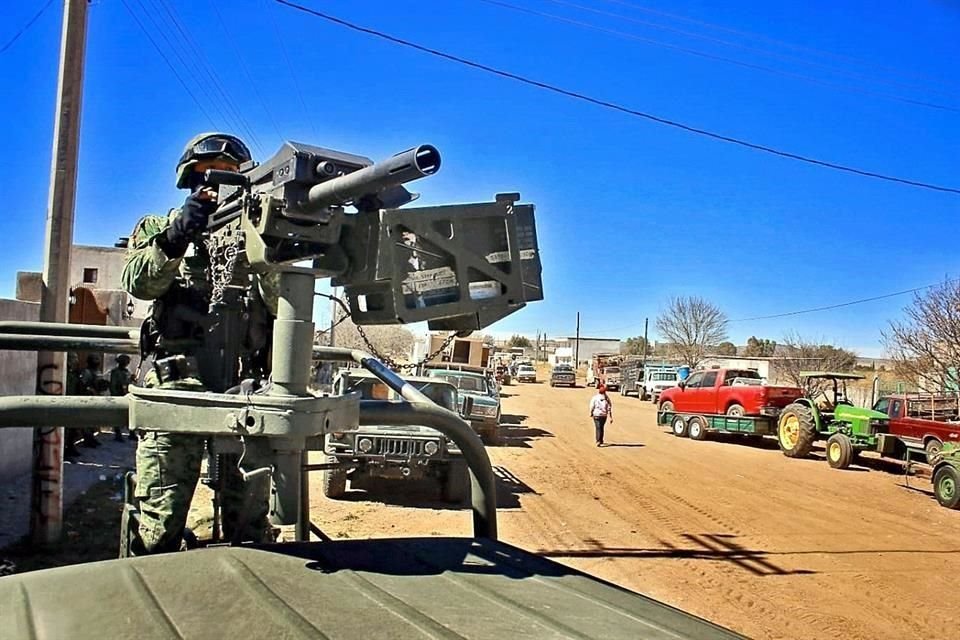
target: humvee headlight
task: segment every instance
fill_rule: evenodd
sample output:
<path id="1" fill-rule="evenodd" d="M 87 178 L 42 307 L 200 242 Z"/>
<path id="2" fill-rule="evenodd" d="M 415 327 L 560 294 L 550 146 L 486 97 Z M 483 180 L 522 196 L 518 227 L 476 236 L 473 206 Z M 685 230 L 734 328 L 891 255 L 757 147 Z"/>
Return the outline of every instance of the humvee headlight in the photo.
<path id="1" fill-rule="evenodd" d="M 426 454 L 431 456 L 436 454 L 439 450 L 439 447 L 437 443 L 433 441 L 428 441 L 424 446 L 424 451 Z"/>
<path id="2" fill-rule="evenodd" d="M 373 447 L 373 443 L 371 439 L 367 438 L 361 438 L 359 441 L 357 446 L 359 451 L 363 453 L 368 453 Z"/>

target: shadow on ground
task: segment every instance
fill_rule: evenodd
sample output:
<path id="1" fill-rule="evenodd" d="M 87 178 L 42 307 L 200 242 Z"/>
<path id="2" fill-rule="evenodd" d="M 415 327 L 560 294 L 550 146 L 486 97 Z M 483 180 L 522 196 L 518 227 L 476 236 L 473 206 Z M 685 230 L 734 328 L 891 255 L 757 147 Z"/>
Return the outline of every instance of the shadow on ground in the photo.
<path id="1" fill-rule="evenodd" d="M 351 489 L 337 501 L 352 502 L 377 502 L 387 505 L 414 508 L 425 508 L 443 510 L 464 510 L 470 508 L 467 501 L 461 504 L 442 501 L 439 488 L 435 482 L 425 479 L 394 481 L 379 479 L 370 479 L 365 481 L 362 489 Z M 498 509 L 520 508 L 520 495 L 527 494 L 538 495 L 535 491 L 506 468 L 501 466 L 493 466 L 496 486 Z"/>

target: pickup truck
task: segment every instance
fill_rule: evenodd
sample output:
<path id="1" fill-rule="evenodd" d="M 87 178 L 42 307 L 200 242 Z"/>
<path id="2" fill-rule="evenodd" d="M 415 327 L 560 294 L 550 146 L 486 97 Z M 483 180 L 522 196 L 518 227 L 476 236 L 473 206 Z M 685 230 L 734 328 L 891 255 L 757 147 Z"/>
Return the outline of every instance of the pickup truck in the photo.
<path id="1" fill-rule="evenodd" d="M 661 412 L 674 412 L 688 414 L 723 414 L 731 416 L 777 416 L 782 409 L 803 395 L 801 388 L 764 385 L 758 373 L 752 370 L 726 369 L 711 369 L 693 372 L 686 380 L 660 393 L 659 408 Z"/>
<path id="2" fill-rule="evenodd" d="M 960 444 L 960 409 L 957 397 L 948 395 L 893 395 L 880 398 L 873 409 L 890 416 L 888 431 L 908 444 L 924 447 L 928 462 L 933 463 L 939 458 L 944 443 L 948 442 Z"/>

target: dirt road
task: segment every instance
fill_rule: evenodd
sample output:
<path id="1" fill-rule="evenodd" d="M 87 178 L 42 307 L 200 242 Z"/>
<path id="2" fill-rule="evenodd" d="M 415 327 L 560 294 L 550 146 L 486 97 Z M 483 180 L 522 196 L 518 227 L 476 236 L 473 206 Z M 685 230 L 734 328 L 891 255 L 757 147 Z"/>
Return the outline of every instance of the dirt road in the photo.
<path id="1" fill-rule="evenodd" d="M 771 440 L 766 447 L 740 443 L 678 439 L 656 426 L 652 404 L 614 395 L 615 423 L 608 428 L 607 447 L 596 449 L 586 409 L 592 389 L 553 389 L 542 383 L 504 388 L 505 446 L 488 448 L 499 479 L 500 535 L 506 541 L 654 597 L 755 638 L 953 638 L 960 619 L 954 600 L 960 574 L 960 513 L 940 508 L 929 493 L 929 479 L 913 477 L 910 489 L 879 460 L 846 472 L 831 469 L 821 460 L 788 460 Z M 405 535 L 469 535 L 469 511 L 445 508 L 427 489 L 412 492 L 402 486 L 370 497 L 359 490 L 336 502 L 322 498 L 318 476 L 312 486 L 314 519 L 329 536 L 342 537 Z"/>

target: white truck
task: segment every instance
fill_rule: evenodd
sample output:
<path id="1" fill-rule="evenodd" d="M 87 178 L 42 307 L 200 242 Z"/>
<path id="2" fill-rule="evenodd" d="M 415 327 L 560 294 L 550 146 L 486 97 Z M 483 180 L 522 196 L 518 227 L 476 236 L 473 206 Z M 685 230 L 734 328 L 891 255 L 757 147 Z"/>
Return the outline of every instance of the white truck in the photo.
<path id="1" fill-rule="evenodd" d="M 649 399 L 656 404 L 662 391 L 668 388 L 676 386 L 678 381 L 678 368 L 671 366 L 652 366 L 648 364 L 644 372 L 644 379 L 643 388 L 639 398 L 644 399 Z"/>

